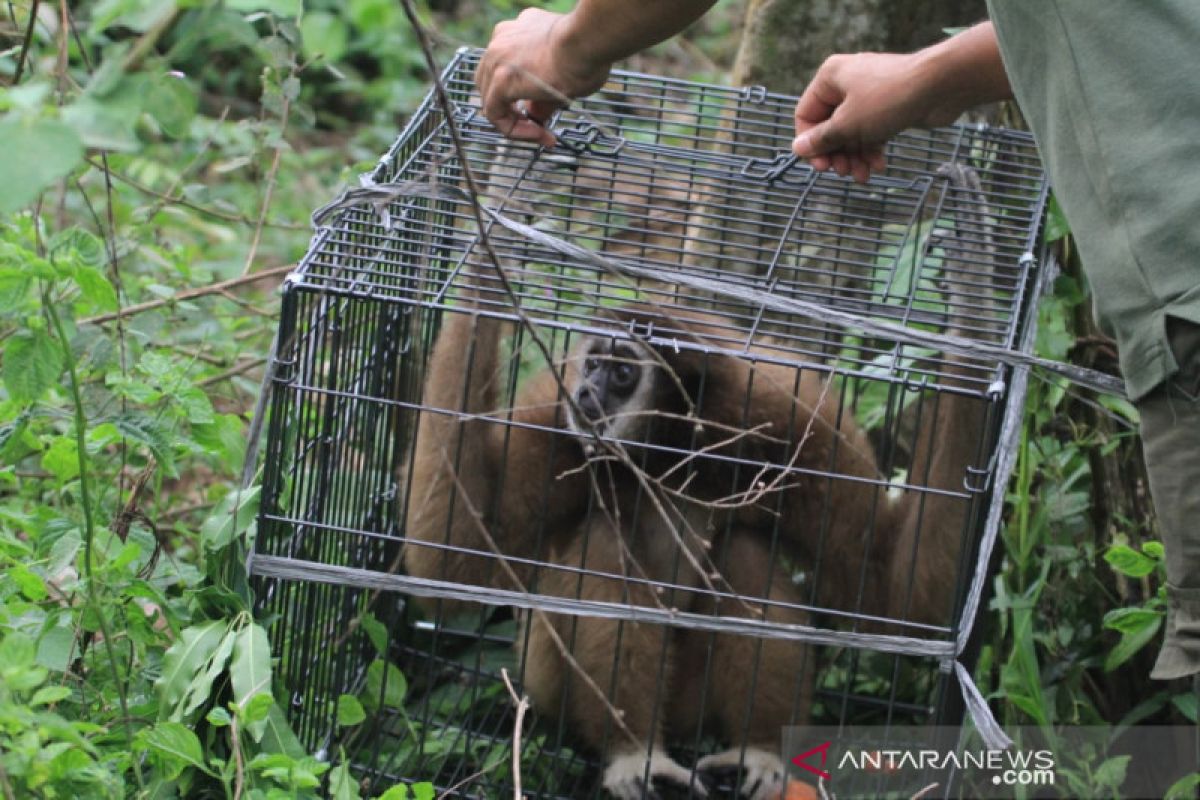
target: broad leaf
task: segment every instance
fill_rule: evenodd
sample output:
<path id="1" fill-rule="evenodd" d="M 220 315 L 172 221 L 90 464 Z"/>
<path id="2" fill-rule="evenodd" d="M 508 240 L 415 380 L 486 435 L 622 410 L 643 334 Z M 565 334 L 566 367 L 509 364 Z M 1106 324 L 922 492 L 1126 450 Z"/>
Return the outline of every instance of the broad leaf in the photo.
<path id="1" fill-rule="evenodd" d="M 233 649 L 236 639 L 236 633 L 228 629 L 213 653 L 206 668 L 196 673 L 189 685 L 184 702 L 179 705 L 170 718 L 179 721 L 186 719 L 193 711 L 201 706 L 212 696 L 214 683 L 224 671 Z"/>
<path id="2" fill-rule="evenodd" d="M 1138 578 L 1145 577 L 1154 571 L 1157 562 L 1152 558 L 1131 548 L 1127 545 L 1117 544 L 1109 548 L 1104 554 L 1104 558 L 1114 570 L 1129 577 Z"/>
<path id="3" fill-rule="evenodd" d="M 1109 673 L 1131 658 L 1151 641 L 1157 633 L 1161 625 L 1161 618 L 1150 624 L 1142 627 L 1132 632 L 1123 634 L 1121 639 L 1105 659 L 1104 667 Z"/>
<path id="4" fill-rule="evenodd" d="M 207 621 L 184 629 L 177 640 L 164 654 L 162 673 L 156 683 L 162 703 L 161 716 L 179 716 L 174 712 L 188 696 L 196 676 L 204 670 L 218 649 L 229 630 L 228 623 L 223 621 Z"/>
<path id="5" fill-rule="evenodd" d="M 43 119 L 30 122 L 22 120 L 6 120 L 0 123 L 0 152 L 8 155 L 0 160 L 0 214 L 8 214 L 33 202 L 41 192 L 68 174 L 82 161 L 84 152 L 79 136 L 68 126 L 56 121 Z"/>
<path id="6" fill-rule="evenodd" d="M 365 720 L 366 714 L 362 705 L 356 697 L 344 693 L 338 698 L 337 707 L 337 725 L 344 727 L 357 725 Z"/>
<path id="7" fill-rule="evenodd" d="M 329 785 L 329 796 L 335 800 L 360 800 L 361 796 L 357 780 L 351 772 L 343 751 L 341 762 L 330 772 Z"/>
<path id="8" fill-rule="evenodd" d="M 243 491 L 236 489 L 225 496 L 201 527 L 201 541 L 207 550 L 216 551 L 228 546 L 235 538 L 245 536 L 252 538 L 254 523 L 258 514 L 261 486 L 254 486 Z"/>
<path id="9" fill-rule="evenodd" d="M 158 723 L 152 728 L 139 732 L 137 742 L 139 748 L 152 754 L 164 766 L 164 770 L 172 779 L 178 776 L 186 767 L 190 766 L 211 774 L 209 768 L 205 765 L 202 746 L 197 736 L 187 727 L 177 722 L 164 721 Z"/>
<path id="10" fill-rule="evenodd" d="M 269 641 L 266 631 L 257 623 L 252 623 L 238 631 L 230 671 L 235 703 L 245 709 L 251 699 L 261 693 L 271 694 L 271 669 Z M 262 739 L 267 722 L 265 718 L 249 725 L 248 729 L 256 743 Z"/>
<path id="11" fill-rule="evenodd" d="M 8 339 L 4 349 L 3 377 L 5 386 L 13 400 L 23 403 L 37 401 L 58 380 L 62 370 L 62 353 L 58 343 L 43 331 L 30 331 L 15 335 Z"/>

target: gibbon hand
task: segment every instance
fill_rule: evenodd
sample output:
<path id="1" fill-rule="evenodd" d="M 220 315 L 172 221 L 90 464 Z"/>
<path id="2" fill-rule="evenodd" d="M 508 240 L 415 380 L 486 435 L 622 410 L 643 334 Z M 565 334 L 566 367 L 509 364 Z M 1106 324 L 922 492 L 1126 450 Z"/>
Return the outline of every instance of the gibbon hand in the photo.
<path id="1" fill-rule="evenodd" d="M 823 63 L 798 102 L 795 112 L 796 137 L 791 149 L 821 171 L 831 169 L 843 176 L 851 175 L 860 183 L 885 168 L 884 146 L 891 137 L 910 126 L 934 127 L 951 123 L 965 110 L 979 104 L 1013 97 L 990 21 L 969 29 L 938 44 L 912 54 L 864 53 L 832 56 Z"/>
<path id="2" fill-rule="evenodd" d="M 553 147 L 556 137 L 544 126 L 556 109 L 565 107 L 569 100 L 592 93 L 603 86 L 613 63 L 674 35 L 703 14 L 716 0 L 583 0 L 568 14 L 557 14 L 534 8 L 525 9 L 517 18 L 497 24 L 475 74 L 484 114 L 505 136 Z"/>

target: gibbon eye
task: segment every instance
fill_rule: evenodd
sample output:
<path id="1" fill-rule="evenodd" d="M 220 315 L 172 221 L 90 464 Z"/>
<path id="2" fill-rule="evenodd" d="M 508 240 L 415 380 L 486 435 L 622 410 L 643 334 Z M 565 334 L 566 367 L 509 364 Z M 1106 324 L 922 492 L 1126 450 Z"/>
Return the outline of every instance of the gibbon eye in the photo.
<path id="1" fill-rule="evenodd" d="M 585 359 L 584 364 L 584 371 L 586 375 L 594 372 L 600 367 L 599 359 L 593 356 Z"/>
<path id="2" fill-rule="evenodd" d="M 628 388 L 636 382 L 638 375 L 638 370 L 636 365 L 628 363 L 620 363 L 614 366 L 612 378 L 616 388 Z"/>

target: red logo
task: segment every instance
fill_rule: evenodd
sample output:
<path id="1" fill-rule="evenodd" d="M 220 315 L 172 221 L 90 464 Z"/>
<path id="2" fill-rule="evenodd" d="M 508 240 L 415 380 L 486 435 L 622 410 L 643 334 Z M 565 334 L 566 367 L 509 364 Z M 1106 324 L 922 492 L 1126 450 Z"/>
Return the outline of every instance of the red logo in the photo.
<path id="1" fill-rule="evenodd" d="M 806 763 L 808 759 L 815 754 L 819 754 L 820 758 L 820 764 L 823 768 L 826 763 L 829 749 L 832 743 L 828 741 L 790 759 L 791 763 L 797 767 L 808 771 L 826 780 L 830 780 L 832 776 L 830 773 Z"/>

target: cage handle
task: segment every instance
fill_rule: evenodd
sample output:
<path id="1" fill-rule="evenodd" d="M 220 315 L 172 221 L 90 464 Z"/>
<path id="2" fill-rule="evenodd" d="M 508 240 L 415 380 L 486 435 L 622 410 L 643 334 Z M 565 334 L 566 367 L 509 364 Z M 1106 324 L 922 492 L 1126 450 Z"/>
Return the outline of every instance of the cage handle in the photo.
<path id="1" fill-rule="evenodd" d="M 595 155 L 611 157 L 617 156 L 626 144 L 625 138 L 606 134 L 596 124 L 586 121 L 580 121 L 573 126 L 553 131 L 558 143 L 578 155 L 589 153 Z"/>
<path id="2" fill-rule="evenodd" d="M 800 157 L 792 153 L 785 152 L 779 154 L 773 158 L 751 158 L 746 161 L 739 173 L 741 177 L 751 179 L 764 181 L 770 185 L 797 166 Z M 810 165 L 801 165 L 801 171 L 805 178 L 811 177 L 814 171 Z"/>

